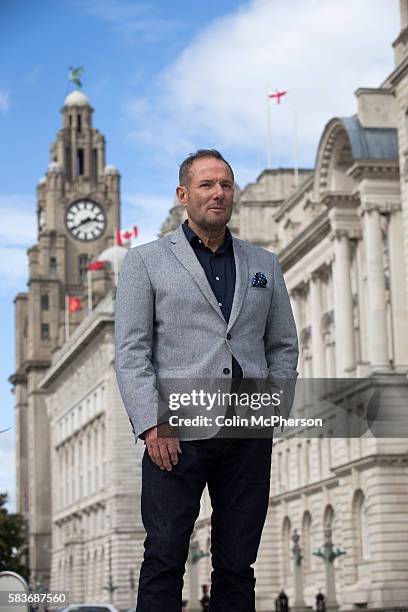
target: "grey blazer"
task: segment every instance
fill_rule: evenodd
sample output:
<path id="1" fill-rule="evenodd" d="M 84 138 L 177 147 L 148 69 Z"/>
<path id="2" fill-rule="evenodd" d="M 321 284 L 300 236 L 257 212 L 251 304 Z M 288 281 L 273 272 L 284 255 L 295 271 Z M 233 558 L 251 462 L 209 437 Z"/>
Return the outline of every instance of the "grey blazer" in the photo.
<path id="1" fill-rule="evenodd" d="M 136 437 L 157 423 L 159 399 L 157 388 L 157 377 L 223 379 L 231 377 L 233 354 L 240 364 L 245 378 L 271 378 L 296 379 L 298 352 L 297 334 L 286 287 L 276 255 L 250 243 L 233 237 L 233 245 L 236 270 L 236 286 L 230 319 L 227 325 L 203 270 L 180 225 L 174 233 L 147 244 L 132 248 L 127 253 L 120 272 L 116 296 L 115 341 L 115 366 L 119 389 Z M 255 272 L 263 272 L 267 278 L 267 286 L 263 288 L 250 286 Z M 214 436 L 216 432 L 209 427 L 198 439 Z"/>

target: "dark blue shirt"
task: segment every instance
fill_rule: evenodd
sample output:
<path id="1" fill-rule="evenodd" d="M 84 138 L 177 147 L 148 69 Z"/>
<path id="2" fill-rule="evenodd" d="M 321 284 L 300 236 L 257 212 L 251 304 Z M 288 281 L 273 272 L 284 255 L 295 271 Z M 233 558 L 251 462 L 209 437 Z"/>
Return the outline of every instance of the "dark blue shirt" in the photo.
<path id="1" fill-rule="evenodd" d="M 227 323 L 230 317 L 234 295 L 235 288 L 236 272 L 232 236 L 228 228 L 225 229 L 225 236 L 223 244 L 214 252 L 203 244 L 201 240 L 188 225 L 188 221 L 185 221 L 182 226 L 184 233 L 200 263 L 203 268 L 210 286 L 218 302 L 221 311 Z M 236 360 L 232 355 L 232 374 L 233 378 L 242 378 L 242 369 Z"/>

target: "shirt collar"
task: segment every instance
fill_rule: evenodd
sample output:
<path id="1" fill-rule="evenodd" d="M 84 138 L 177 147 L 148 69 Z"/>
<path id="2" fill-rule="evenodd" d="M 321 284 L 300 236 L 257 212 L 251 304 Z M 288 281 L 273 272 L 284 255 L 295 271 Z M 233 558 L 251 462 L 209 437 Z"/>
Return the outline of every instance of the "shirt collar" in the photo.
<path id="1" fill-rule="evenodd" d="M 191 246 L 196 246 L 202 244 L 199 238 L 195 232 L 190 228 L 188 224 L 188 220 L 185 220 L 182 225 L 183 230 L 185 235 Z M 231 246 L 233 239 L 230 230 L 226 225 L 225 231 L 225 235 L 223 244 L 217 249 L 216 253 L 221 254 L 225 253 Z M 202 247 L 206 248 L 203 244 Z"/>

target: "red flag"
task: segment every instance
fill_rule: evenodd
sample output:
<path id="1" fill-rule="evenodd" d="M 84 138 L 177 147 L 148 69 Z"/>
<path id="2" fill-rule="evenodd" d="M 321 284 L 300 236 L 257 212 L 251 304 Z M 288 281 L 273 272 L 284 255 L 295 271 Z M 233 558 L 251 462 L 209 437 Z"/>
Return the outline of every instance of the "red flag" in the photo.
<path id="1" fill-rule="evenodd" d="M 117 245 L 119 246 L 123 246 L 130 243 L 132 239 L 137 237 L 138 235 L 138 230 L 137 226 L 133 226 L 132 228 L 123 230 L 117 230 Z"/>
<path id="2" fill-rule="evenodd" d="M 81 298 L 72 296 L 68 296 L 68 310 L 70 314 L 74 313 L 82 308 L 82 305 Z"/>
<path id="3" fill-rule="evenodd" d="M 277 104 L 281 104 L 281 98 L 287 94 L 287 90 L 276 90 L 275 93 L 269 94 L 269 98 L 272 98 Z"/>
<path id="4" fill-rule="evenodd" d="M 88 263 L 87 269 L 90 271 L 95 271 L 100 270 L 105 268 L 105 266 L 106 262 L 103 260 L 93 260 Z"/>

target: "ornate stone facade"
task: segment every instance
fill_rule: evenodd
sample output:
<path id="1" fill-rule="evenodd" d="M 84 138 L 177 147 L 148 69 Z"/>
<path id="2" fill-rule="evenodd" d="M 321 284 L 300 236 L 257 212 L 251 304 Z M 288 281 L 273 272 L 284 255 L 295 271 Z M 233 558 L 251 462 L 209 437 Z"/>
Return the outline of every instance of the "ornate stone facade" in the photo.
<path id="1" fill-rule="evenodd" d="M 46 394 L 51 436 L 52 543 L 51 556 L 51 590 L 69 590 L 71 602 L 95 602 L 112 601 L 118 608 L 125 609 L 133 606 L 136 577 L 142 556 L 144 533 L 140 513 L 140 496 L 142 443 L 135 447 L 133 436 L 118 392 L 114 367 L 114 291 L 111 291 L 77 328 L 72 336 L 53 357 L 52 364 L 41 383 L 41 388 Z"/>
<path id="2" fill-rule="evenodd" d="M 37 185 L 38 241 L 28 250 L 29 264 L 28 293 L 18 293 L 15 299 L 16 317 L 16 371 L 10 379 L 14 386 L 16 417 L 17 508 L 27 518 L 29 530 L 29 559 L 32 584 L 49 584 L 52 512 L 51 501 L 50 425 L 45 402 L 45 393 L 38 387 L 50 365 L 53 352 L 64 343 L 66 335 L 66 295 L 82 298 L 82 309 L 69 315 L 69 327 L 74 330 L 87 313 L 87 262 L 114 243 L 115 231 L 120 222 L 119 172 L 112 166 L 105 166 L 105 144 L 103 135 L 92 126 L 92 108 L 87 97 L 82 92 L 76 91 L 68 95 L 62 109 L 62 126 L 51 148 L 50 163 L 46 174 Z M 95 273 L 93 299 L 95 305 L 113 285 L 113 274 L 108 270 Z"/>

